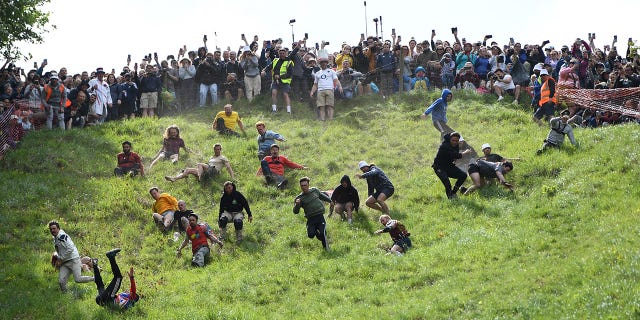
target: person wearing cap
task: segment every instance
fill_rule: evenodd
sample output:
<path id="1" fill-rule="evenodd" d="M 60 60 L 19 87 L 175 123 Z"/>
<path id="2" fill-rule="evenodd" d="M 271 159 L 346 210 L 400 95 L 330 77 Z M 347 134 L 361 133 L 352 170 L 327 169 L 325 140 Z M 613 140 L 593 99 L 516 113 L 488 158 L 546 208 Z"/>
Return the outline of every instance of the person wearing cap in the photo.
<path id="1" fill-rule="evenodd" d="M 430 89 L 431 85 L 431 83 L 427 75 L 425 68 L 421 66 L 418 66 L 415 70 L 414 72 L 415 76 L 411 79 L 410 86 L 412 90 L 426 90 Z"/>
<path id="2" fill-rule="evenodd" d="M 277 98 L 279 91 L 284 97 L 285 103 L 287 107 L 287 112 L 291 114 L 291 103 L 289 95 L 291 88 L 293 66 L 294 62 L 287 56 L 287 48 L 280 48 L 278 51 L 278 58 L 273 59 L 272 63 L 262 70 L 261 75 L 265 74 L 267 70 L 271 71 L 272 77 L 271 89 L 272 105 L 272 111 L 273 113 L 277 112 Z"/>
<path id="3" fill-rule="evenodd" d="M 493 154 L 491 145 L 488 143 L 484 143 L 481 148 L 483 155 L 480 159 L 491 162 L 501 162 L 505 160 L 507 160 L 498 154 Z"/>
<path id="4" fill-rule="evenodd" d="M 222 248 L 224 244 L 214 235 L 212 230 L 207 223 L 198 223 L 199 218 L 197 214 L 191 213 L 188 218 L 189 224 L 186 229 L 186 234 L 185 238 L 176 252 L 178 258 L 181 258 L 181 250 L 191 242 L 193 255 L 192 260 L 192 266 L 197 267 L 204 267 L 205 263 L 210 257 L 210 250 L 209 241 L 218 244 Z"/>
<path id="5" fill-rule="evenodd" d="M 459 150 L 459 143 L 461 139 L 461 135 L 457 132 L 453 132 L 445 135 L 436 155 L 433 162 L 432 167 L 445 188 L 445 192 L 448 199 L 457 198 L 456 193 L 463 184 L 467 177 L 467 174 L 455 165 L 455 161 L 472 152 L 469 148 L 461 153 Z M 450 180 L 451 178 L 456 179 L 456 183 L 452 189 Z"/>
<path id="6" fill-rule="evenodd" d="M 178 76 L 180 80 L 180 84 L 178 87 L 176 92 L 181 106 L 184 108 L 190 108 L 196 106 L 196 98 L 198 95 L 198 90 L 197 85 L 194 78 L 196 74 L 196 68 L 188 57 L 184 57 L 180 60 L 180 64 L 178 72 Z"/>
<path id="7" fill-rule="evenodd" d="M 441 97 L 437 99 L 421 114 L 421 118 L 425 119 L 430 114 L 432 114 L 432 119 L 433 125 L 440 133 L 441 140 L 447 132 L 448 134 L 455 131 L 447 125 L 447 119 L 446 115 L 447 111 L 448 103 L 452 101 L 453 97 L 451 90 L 445 88 L 442 92 Z"/>
<path id="8" fill-rule="evenodd" d="M 576 147 L 578 147 L 578 143 L 576 140 L 572 129 L 573 129 L 569 122 L 569 115 L 566 114 L 559 117 L 554 117 L 549 121 L 550 125 L 550 130 L 547 136 L 542 145 L 541 149 L 537 150 L 537 155 L 542 154 L 546 149 L 551 148 L 560 148 L 563 143 L 564 143 L 565 135 L 569 137 L 570 142 Z"/>
<path id="9" fill-rule="evenodd" d="M 310 98 L 317 92 L 317 99 L 316 104 L 319 111 L 319 117 L 321 121 L 325 121 L 325 109 L 326 111 L 326 116 L 329 120 L 333 119 L 334 113 L 334 103 L 335 105 L 334 91 L 335 87 L 343 95 L 343 89 L 334 70 L 328 67 L 328 63 L 329 61 L 327 57 L 320 57 L 319 60 L 321 70 L 314 74 L 314 83 L 310 92 Z"/>
<path id="10" fill-rule="evenodd" d="M 307 221 L 306 225 L 307 229 L 307 234 L 309 238 L 316 238 L 322 243 L 323 247 L 326 251 L 330 250 L 326 235 L 326 222 L 324 216 L 325 208 L 323 202 L 331 203 L 331 199 L 324 193 L 315 187 L 310 187 L 310 178 L 304 177 L 299 180 L 299 184 L 302 192 L 298 195 L 296 197 L 294 201 L 293 213 L 298 214 L 301 207 L 304 211 L 304 214 Z"/>
<path id="11" fill-rule="evenodd" d="M 301 165 L 289 160 L 288 158 L 279 154 L 280 149 L 277 144 L 272 144 L 270 148 L 270 155 L 261 160 L 261 166 L 259 173 L 261 172 L 265 177 L 267 184 L 276 184 L 278 189 L 284 189 L 289 181 L 284 178 L 285 167 L 304 170 L 309 169 L 305 166 Z"/>
<path id="12" fill-rule="evenodd" d="M 479 88 L 481 80 L 477 73 L 476 73 L 474 69 L 474 65 L 470 62 L 466 62 L 461 70 L 459 70 L 455 77 L 454 81 L 454 85 L 459 88 L 470 89 L 475 89 Z"/>
<path id="13" fill-rule="evenodd" d="M 244 72 L 244 77 L 245 93 L 248 101 L 252 102 L 255 97 L 260 94 L 261 86 L 261 81 L 260 70 L 259 66 L 258 57 L 251 51 L 249 46 L 242 47 L 242 54 L 240 57 L 240 65 Z"/>
<path id="14" fill-rule="evenodd" d="M 395 188 L 389 179 L 383 171 L 372 163 L 368 163 L 365 161 L 361 161 L 357 164 L 362 173 L 363 174 L 356 174 L 355 177 L 361 179 L 366 179 L 368 187 L 368 197 L 365 204 L 372 209 L 380 211 L 385 214 L 389 214 L 390 210 L 385 201 L 394 194 Z"/>
<path id="15" fill-rule="evenodd" d="M 91 79 L 89 82 L 89 94 L 95 94 L 96 98 L 95 102 L 90 106 L 89 117 L 96 122 L 101 124 L 106 120 L 108 112 L 108 108 L 111 108 L 113 103 L 109 85 L 104 79 L 105 73 L 103 68 L 96 68 L 96 78 Z"/>
<path id="16" fill-rule="evenodd" d="M 42 94 L 42 98 L 47 116 L 46 121 L 47 128 L 52 129 L 54 116 L 56 118 L 60 129 L 65 130 L 64 113 L 64 109 L 67 99 L 67 94 L 64 85 L 60 82 L 57 74 L 53 73 L 49 79 L 49 83 L 45 84 Z"/>
<path id="17" fill-rule="evenodd" d="M 533 120 L 542 126 L 543 124 L 541 120 L 544 116 L 546 120 L 551 118 L 554 114 L 557 101 L 556 87 L 556 83 L 554 79 L 550 77 L 546 69 L 541 69 L 540 74 L 542 85 L 540 89 L 540 99 L 538 103 L 538 108 L 535 112 L 533 116 Z"/>
<path id="18" fill-rule="evenodd" d="M 462 187 L 459 189 L 463 195 L 468 195 L 486 184 L 485 181 L 488 179 L 492 179 L 497 178 L 501 184 L 510 190 L 513 191 L 514 186 L 506 181 L 504 175 L 505 175 L 513 170 L 513 165 L 510 161 L 498 162 L 492 162 L 480 159 L 469 165 L 468 173 L 474 184 L 468 188 Z"/>

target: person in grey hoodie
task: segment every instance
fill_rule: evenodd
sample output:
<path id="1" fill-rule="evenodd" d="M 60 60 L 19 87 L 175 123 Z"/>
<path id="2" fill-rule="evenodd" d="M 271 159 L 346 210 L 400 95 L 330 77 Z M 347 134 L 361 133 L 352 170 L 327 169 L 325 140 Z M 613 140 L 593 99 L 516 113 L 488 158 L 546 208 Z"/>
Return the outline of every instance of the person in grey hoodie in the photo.
<path id="1" fill-rule="evenodd" d="M 254 98 L 254 97 L 260 94 L 261 87 L 261 83 L 260 70 L 258 62 L 258 57 L 252 52 L 248 46 L 247 46 L 242 49 L 242 54 L 240 58 L 240 65 L 244 71 L 244 80 L 246 96 L 250 103 Z"/>

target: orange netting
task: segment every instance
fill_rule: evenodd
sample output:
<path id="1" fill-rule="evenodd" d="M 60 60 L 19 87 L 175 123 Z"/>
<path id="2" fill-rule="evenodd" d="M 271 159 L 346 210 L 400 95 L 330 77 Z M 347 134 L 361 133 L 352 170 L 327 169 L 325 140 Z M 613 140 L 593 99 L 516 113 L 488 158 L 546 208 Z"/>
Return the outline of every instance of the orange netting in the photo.
<path id="1" fill-rule="evenodd" d="M 603 111 L 610 111 L 636 118 L 640 118 L 640 111 L 638 108 L 640 101 L 640 88 L 620 88 L 616 89 L 558 89 L 558 99 L 561 103 L 572 104 L 580 107 Z"/>

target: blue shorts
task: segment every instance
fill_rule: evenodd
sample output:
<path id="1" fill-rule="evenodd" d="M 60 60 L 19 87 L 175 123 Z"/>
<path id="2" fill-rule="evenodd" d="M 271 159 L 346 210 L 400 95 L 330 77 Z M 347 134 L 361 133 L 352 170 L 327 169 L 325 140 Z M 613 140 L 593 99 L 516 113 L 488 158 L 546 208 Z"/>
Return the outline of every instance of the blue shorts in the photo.
<path id="1" fill-rule="evenodd" d="M 283 83 L 279 83 L 275 81 L 271 83 L 271 90 L 277 90 L 283 93 L 289 93 L 291 89 L 289 84 Z"/>

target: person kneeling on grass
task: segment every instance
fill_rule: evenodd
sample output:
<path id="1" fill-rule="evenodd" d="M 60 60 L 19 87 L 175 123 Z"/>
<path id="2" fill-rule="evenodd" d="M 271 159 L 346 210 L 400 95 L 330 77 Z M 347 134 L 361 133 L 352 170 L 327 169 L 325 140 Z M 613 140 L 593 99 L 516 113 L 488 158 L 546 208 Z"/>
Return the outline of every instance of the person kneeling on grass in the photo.
<path id="1" fill-rule="evenodd" d="M 101 306 L 106 306 L 115 308 L 126 309 L 133 307 L 135 303 L 140 299 L 136 292 L 136 285 L 134 277 L 134 270 L 132 266 L 128 273 L 130 281 L 130 288 L 129 292 L 117 293 L 122 282 L 123 277 L 116 261 L 115 257 L 122 249 L 116 248 L 106 253 L 107 256 L 111 265 L 112 272 L 114 277 L 106 288 L 103 282 L 98 265 L 98 261 L 97 257 L 92 260 L 96 286 L 98 291 L 98 295 L 95 299 L 96 303 Z"/>
<path id="2" fill-rule="evenodd" d="M 483 160 L 477 160 L 476 162 L 469 165 L 468 173 L 474 183 L 470 188 L 461 187 L 460 190 L 464 195 L 468 195 L 485 184 L 485 179 L 490 179 L 497 178 L 503 186 L 513 191 L 513 185 L 508 183 L 505 178 L 504 175 L 513 170 L 513 165 L 510 161 L 498 162 L 491 162 Z"/>
<path id="3" fill-rule="evenodd" d="M 391 219 L 389 215 L 384 214 L 379 217 L 380 223 L 385 227 L 374 232 L 378 234 L 388 232 L 394 243 L 389 252 L 401 256 L 413 245 L 410 238 L 410 233 L 406 229 L 406 228 L 400 221 Z"/>
<path id="4" fill-rule="evenodd" d="M 186 230 L 186 236 L 180 247 L 177 250 L 177 258 L 181 257 L 181 250 L 191 241 L 193 254 L 192 263 L 193 267 L 203 267 L 210 254 L 210 249 L 208 240 L 218 244 L 222 248 L 224 243 L 221 241 L 214 235 L 212 230 L 208 224 L 204 223 L 198 223 L 198 215 L 192 212 L 189 216 L 189 225 Z"/>

